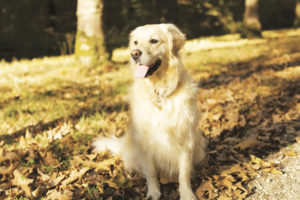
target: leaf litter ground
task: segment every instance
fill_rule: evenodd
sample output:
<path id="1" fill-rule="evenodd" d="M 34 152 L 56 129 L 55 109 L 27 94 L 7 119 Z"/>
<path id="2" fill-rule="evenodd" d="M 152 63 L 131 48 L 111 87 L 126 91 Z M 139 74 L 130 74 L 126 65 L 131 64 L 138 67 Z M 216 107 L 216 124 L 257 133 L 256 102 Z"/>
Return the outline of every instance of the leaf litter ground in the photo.
<path id="1" fill-rule="evenodd" d="M 144 199 L 146 191 L 145 180 L 133 172 L 125 172 L 120 158 L 112 157 L 107 153 L 94 154 L 90 145 L 97 135 L 121 135 L 125 132 L 128 121 L 128 106 L 126 102 L 126 91 L 132 79 L 125 63 L 128 58 L 125 54 L 126 50 L 117 50 L 113 58 L 117 61 L 112 63 L 108 62 L 93 68 L 82 67 L 77 64 L 72 56 L 29 60 L 0 63 L 0 148 L 0 199 Z M 238 35 L 204 38 L 188 41 L 182 53 L 182 57 L 187 69 L 199 84 L 200 93 L 198 97 L 199 107 L 202 117 L 199 126 L 209 141 L 207 157 L 202 165 L 195 170 L 192 183 L 195 192 L 200 199 L 243 199 L 255 197 L 259 184 L 251 184 L 257 177 L 284 176 L 286 172 L 280 158 L 298 158 L 299 152 L 293 150 L 293 146 L 299 144 L 300 126 L 300 29 L 292 30 L 266 31 L 263 39 L 248 40 L 240 39 Z M 178 199 L 178 183 L 161 179 L 162 199 Z"/>

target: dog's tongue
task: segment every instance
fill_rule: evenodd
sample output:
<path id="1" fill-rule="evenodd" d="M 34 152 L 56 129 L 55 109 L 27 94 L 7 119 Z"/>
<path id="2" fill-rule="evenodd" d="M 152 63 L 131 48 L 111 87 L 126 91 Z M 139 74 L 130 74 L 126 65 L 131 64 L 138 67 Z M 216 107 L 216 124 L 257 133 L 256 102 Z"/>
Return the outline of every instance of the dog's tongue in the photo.
<path id="1" fill-rule="evenodd" d="M 140 64 L 137 64 L 139 65 L 135 68 L 134 73 L 137 78 L 144 78 L 146 75 L 149 69 L 149 66 Z"/>

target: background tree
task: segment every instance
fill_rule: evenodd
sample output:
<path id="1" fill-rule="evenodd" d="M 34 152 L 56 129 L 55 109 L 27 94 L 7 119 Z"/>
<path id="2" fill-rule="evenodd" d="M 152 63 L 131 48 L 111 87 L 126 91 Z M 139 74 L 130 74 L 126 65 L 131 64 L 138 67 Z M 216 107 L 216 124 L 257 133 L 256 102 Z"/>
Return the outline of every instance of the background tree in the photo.
<path id="1" fill-rule="evenodd" d="M 90 66 L 102 61 L 107 58 L 107 55 L 104 44 L 104 35 L 102 27 L 102 20 L 103 0 L 77 0 L 77 29 L 75 49 L 75 54 L 79 61 L 84 65 Z"/>
<path id="2" fill-rule="evenodd" d="M 259 16 L 258 7 L 259 0 L 246 0 L 245 3 L 245 9 L 243 23 L 242 37 L 261 37 L 261 24 L 259 20 Z"/>
<path id="3" fill-rule="evenodd" d="M 300 27 L 300 0 L 297 0 L 296 5 L 295 11 L 295 15 L 294 26 L 299 27 Z"/>

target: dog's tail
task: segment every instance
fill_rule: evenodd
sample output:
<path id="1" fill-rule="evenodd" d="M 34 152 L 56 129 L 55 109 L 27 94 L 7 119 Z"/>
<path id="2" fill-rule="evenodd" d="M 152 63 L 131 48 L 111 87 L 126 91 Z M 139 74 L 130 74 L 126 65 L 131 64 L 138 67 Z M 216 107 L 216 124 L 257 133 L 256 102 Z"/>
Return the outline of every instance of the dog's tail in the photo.
<path id="1" fill-rule="evenodd" d="M 121 150 L 122 146 L 122 139 L 120 138 L 115 137 L 117 136 L 112 136 L 109 138 L 101 136 L 102 137 L 98 137 L 93 143 L 92 146 L 94 146 L 96 152 L 104 152 L 108 150 L 109 151 L 114 155 L 120 155 Z"/>
<path id="2" fill-rule="evenodd" d="M 125 133 L 125 135 L 119 138 L 115 136 L 112 136 L 108 138 L 106 137 L 101 136 L 96 139 L 93 143 L 92 146 L 94 146 L 96 152 L 104 152 L 108 150 L 108 151 L 114 155 L 120 155 L 122 159 L 125 166 L 127 170 L 136 169 L 134 170 L 139 170 L 139 165 L 137 162 L 138 153 L 135 151 L 135 147 L 133 144 L 132 140 Z"/>

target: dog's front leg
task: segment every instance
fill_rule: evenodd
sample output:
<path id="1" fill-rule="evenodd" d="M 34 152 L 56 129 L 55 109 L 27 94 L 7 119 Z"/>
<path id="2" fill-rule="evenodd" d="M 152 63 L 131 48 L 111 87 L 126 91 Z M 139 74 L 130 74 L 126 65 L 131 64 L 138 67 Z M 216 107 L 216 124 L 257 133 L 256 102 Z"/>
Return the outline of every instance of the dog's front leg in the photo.
<path id="1" fill-rule="evenodd" d="M 147 188 L 148 190 L 146 199 L 158 200 L 160 198 L 161 192 L 160 194 L 159 183 L 157 178 L 157 174 L 155 166 L 153 159 L 149 156 L 145 156 L 143 159 L 142 164 L 143 172 L 146 178 L 147 184 Z"/>
<path id="2" fill-rule="evenodd" d="M 182 152 L 179 159 L 179 186 L 180 200 L 196 200 L 198 199 L 194 194 L 192 190 L 190 181 L 192 168 L 192 162 L 193 156 L 191 152 Z"/>

